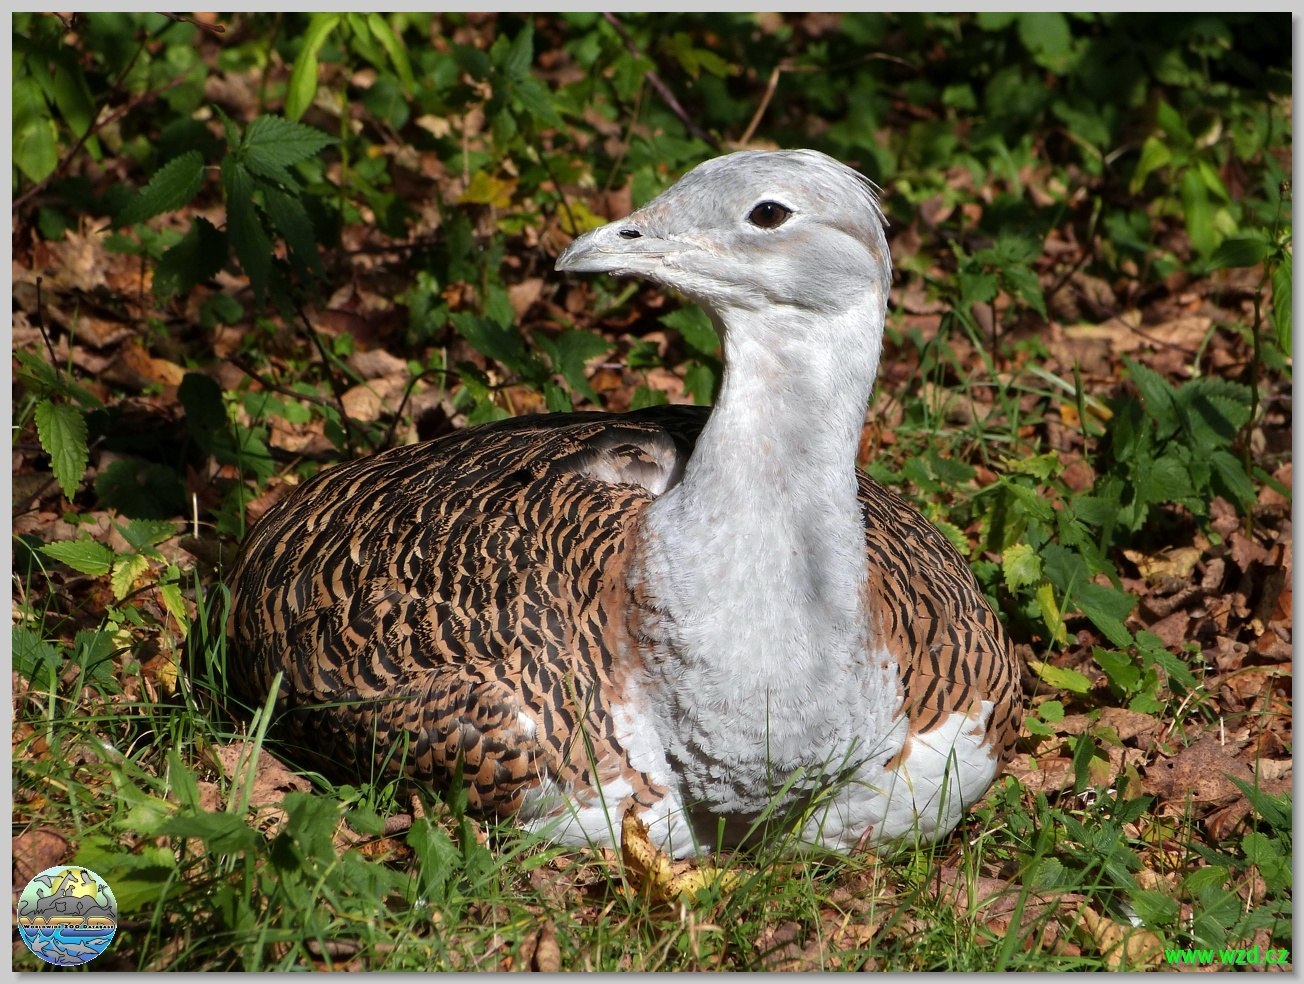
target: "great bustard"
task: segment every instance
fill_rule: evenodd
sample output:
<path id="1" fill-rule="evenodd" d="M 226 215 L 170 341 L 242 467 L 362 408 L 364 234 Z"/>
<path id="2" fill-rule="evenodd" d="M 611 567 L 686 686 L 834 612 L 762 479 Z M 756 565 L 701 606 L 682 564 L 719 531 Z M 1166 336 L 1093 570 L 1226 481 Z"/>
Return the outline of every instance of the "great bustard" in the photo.
<path id="1" fill-rule="evenodd" d="M 558 271 L 640 277 L 684 294 L 706 309 L 722 338 L 725 371 L 715 407 L 660 406 L 623 414 L 571 413 L 511 419 L 333 467 L 306 483 L 268 512 L 246 544 L 231 580 L 236 680 L 246 699 L 263 701 L 276 671 L 283 671 L 278 728 L 323 761 L 444 786 L 460 769 L 473 810 L 505 815 L 566 844 L 613 843 L 626 809 L 636 809 L 654 841 L 678 856 L 731 844 L 768 808 L 805 809 L 801 837 L 838 850 L 912 836 L 928 840 L 945 834 L 988 788 L 1011 749 L 1022 712 L 1018 676 L 1006 636 L 959 554 L 913 507 L 857 470 L 855 456 L 879 358 L 890 279 L 890 257 L 874 186 L 859 173 L 818 152 L 739 152 L 703 163 L 641 210 L 577 238 L 557 259 Z"/>

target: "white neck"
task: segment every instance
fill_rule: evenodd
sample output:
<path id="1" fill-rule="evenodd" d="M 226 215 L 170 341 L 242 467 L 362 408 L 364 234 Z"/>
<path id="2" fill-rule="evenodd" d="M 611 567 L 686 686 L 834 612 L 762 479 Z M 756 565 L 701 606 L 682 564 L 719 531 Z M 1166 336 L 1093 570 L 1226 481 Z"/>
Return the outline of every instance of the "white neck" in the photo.
<path id="1" fill-rule="evenodd" d="M 670 710 L 667 728 L 692 731 L 683 740 L 693 747 L 763 736 L 770 759 L 801 758 L 815 731 L 844 730 L 848 723 L 821 720 L 813 707 L 830 708 L 829 694 L 842 693 L 863 711 L 865 675 L 881 676 L 885 666 L 869 666 L 875 647 L 864 605 L 866 570 L 864 521 L 857 496 L 856 457 L 865 409 L 876 374 L 881 342 L 883 299 L 870 292 L 859 303 L 837 314 L 784 308 L 720 312 L 717 324 L 723 340 L 726 369 L 719 397 L 686 468 L 682 482 L 649 505 L 642 516 L 637 569 L 630 574 L 646 610 L 658 613 L 644 630 L 658 650 L 649 672 Z M 880 700 L 896 701 L 895 689 Z"/>

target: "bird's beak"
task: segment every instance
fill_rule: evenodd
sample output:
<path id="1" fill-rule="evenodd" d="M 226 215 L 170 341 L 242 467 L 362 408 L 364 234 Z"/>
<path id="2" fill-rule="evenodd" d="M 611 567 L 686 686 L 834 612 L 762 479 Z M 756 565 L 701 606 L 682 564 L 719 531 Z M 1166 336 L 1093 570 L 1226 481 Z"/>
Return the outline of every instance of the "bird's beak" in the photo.
<path id="1" fill-rule="evenodd" d="M 577 273 L 608 273 L 618 276 L 652 276 L 657 272 L 665 258 L 691 250 L 693 246 L 683 241 L 663 238 L 650 233 L 642 222 L 637 221 L 638 212 L 628 217 L 587 232 L 576 239 L 561 253 L 556 262 L 556 271 Z"/>

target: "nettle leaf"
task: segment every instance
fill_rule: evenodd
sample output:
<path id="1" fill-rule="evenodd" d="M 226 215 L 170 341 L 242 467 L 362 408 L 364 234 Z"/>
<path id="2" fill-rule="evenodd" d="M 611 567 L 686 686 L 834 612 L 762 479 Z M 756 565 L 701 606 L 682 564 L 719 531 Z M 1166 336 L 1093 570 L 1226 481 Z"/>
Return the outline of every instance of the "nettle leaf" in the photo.
<path id="1" fill-rule="evenodd" d="M 289 248 L 290 258 L 301 278 L 322 271 L 316 244 L 315 231 L 303 203 L 297 198 L 271 187 L 263 187 L 263 200 L 269 217 Z"/>
<path id="2" fill-rule="evenodd" d="M 1223 489 L 1245 512 L 1254 507 L 1257 495 L 1252 479 L 1246 474 L 1243 462 L 1227 450 L 1218 450 L 1209 456 L 1209 462 Z"/>
<path id="3" fill-rule="evenodd" d="M 226 235 L 202 217 L 195 217 L 187 234 L 161 257 L 155 269 L 152 287 L 154 294 L 162 300 L 185 292 L 216 275 L 226 260 L 228 248 Z"/>
<path id="4" fill-rule="evenodd" d="M 147 572 L 150 563 L 149 558 L 142 554 L 118 556 L 114 565 L 110 582 L 112 591 L 115 599 L 122 600 L 131 592 L 137 580 Z"/>
<path id="5" fill-rule="evenodd" d="M 252 197 L 254 182 L 247 168 L 237 160 L 229 156 L 223 160 L 223 176 L 227 192 L 227 231 L 230 242 L 257 296 L 261 299 L 271 271 L 272 244 L 257 213 Z"/>
<path id="6" fill-rule="evenodd" d="M 1042 575 L 1042 565 L 1039 557 L 1032 547 L 1026 544 L 1016 544 L 1005 549 L 1002 561 L 1002 569 L 1006 585 L 1013 591 L 1040 582 Z"/>
<path id="7" fill-rule="evenodd" d="M 52 542 L 41 546 L 39 551 L 80 573 L 94 577 L 103 576 L 110 571 L 114 558 L 113 552 L 106 546 L 86 538 L 77 540 Z"/>
<path id="8" fill-rule="evenodd" d="M 1078 607 L 1104 634 L 1115 647 L 1125 647 L 1134 643 L 1133 637 L 1124 624 L 1124 620 L 1131 612 L 1139 599 L 1118 589 L 1094 583 L 1077 584 L 1072 595 Z"/>
<path id="9" fill-rule="evenodd" d="M 57 669 L 61 661 L 59 652 L 39 635 L 21 626 L 14 626 L 11 631 L 12 668 L 29 681 L 43 682 L 47 669 L 53 674 Z"/>
<path id="10" fill-rule="evenodd" d="M 720 340 L 708 316 L 697 306 L 679 308 L 661 317 L 660 322 L 678 332 L 688 346 L 696 352 L 705 355 L 716 355 L 720 348 Z"/>
<path id="11" fill-rule="evenodd" d="M 611 351 L 612 345 L 606 338 L 593 333 L 574 329 L 565 331 L 557 340 L 554 368 L 563 375 L 574 391 L 597 403 L 598 397 L 590 385 L 586 375 L 587 362 Z"/>
<path id="12" fill-rule="evenodd" d="M 87 427 L 85 417 L 79 410 L 64 404 L 57 404 L 47 399 L 39 402 L 34 411 L 39 440 L 44 451 L 50 456 L 52 470 L 66 498 L 73 499 L 88 462 Z"/>
<path id="13" fill-rule="evenodd" d="M 178 534 L 176 524 L 167 521 L 146 519 L 132 519 L 125 526 L 115 523 L 114 525 L 136 552 L 148 552 L 149 549 L 170 539 Z"/>
<path id="14" fill-rule="evenodd" d="M 1126 367 L 1141 396 L 1143 406 L 1147 414 L 1160 425 L 1161 435 L 1174 430 L 1179 425 L 1176 410 L 1176 392 L 1172 386 L 1163 376 L 1146 366 L 1131 360 L 1125 360 Z"/>
<path id="15" fill-rule="evenodd" d="M 198 150 L 192 150 L 181 154 L 170 161 L 157 171 L 146 185 L 118 216 L 116 224 L 120 226 L 135 224 L 167 211 L 174 211 L 192 200 L 202 185 L 204 168 L 202 155 Z"/>
<path id="16" fill-rule="evenodd" d="M 1067 691 L 1077 695 L 1084 695 L 1090 692 L 1091 682 L 1086 676 L 1072 669 L 1059 667 L 1037 660 L 1028 660 L 1028 666 L 1038 677 L 1054 688 Z"/>
<path id="17" fill-rule="evenodd" d="M 263 115 L 254 120 L 246 130 L 241 144 L 242 160 L 257 173 L 264 173 L 262 169 L 267 169 L 269 174 L 275 172 L 277 166 L 288 166 L 310 158 L 337 141 L 318 129 L 274 115 Z"/>

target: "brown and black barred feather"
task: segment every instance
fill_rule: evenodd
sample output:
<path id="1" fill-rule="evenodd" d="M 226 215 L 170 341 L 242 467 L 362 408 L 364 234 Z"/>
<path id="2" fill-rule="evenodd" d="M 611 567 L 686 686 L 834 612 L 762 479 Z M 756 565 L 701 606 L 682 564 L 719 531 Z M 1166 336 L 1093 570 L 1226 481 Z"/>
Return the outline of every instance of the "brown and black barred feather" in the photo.
<path id="1" fill-rule="evenodd" d="M 303 758 L 339 775 L 405 776 L 438 787 L 445 787 L 460 766 L 474 810 L 507 815 L 520 807 L 524 793 L 545 779 L 592 788 L 594 765 L 630 776 L 643 806 L 662 793 L 631 769 L 613 734 L 611 706 L 629 669 L 615 663 L 615 638 L 625 628 L 623 571 L 633 523 L 644 505 L 677 480 L 708 414 L 707 408 L 668 406 L 621 414 L 576 413 L 517 418 L 347 463 L 321 473 L 273 507 L 250 535 L 232 576 L 235 685 L 246 701 L 261 704 L 281 671 L 277 731 Z M 885 642 L 900 656 L 902 692 L 913 730 L 929 730 L 954 710 L 971 712 L 983 698 L 998 706 L 987 732 L 1004 759 L 1018 729 L 1017 673 L 1007 639 L 959 554 L 936 529 L 894 493 L 861 475 L 871 606 Z"/>

